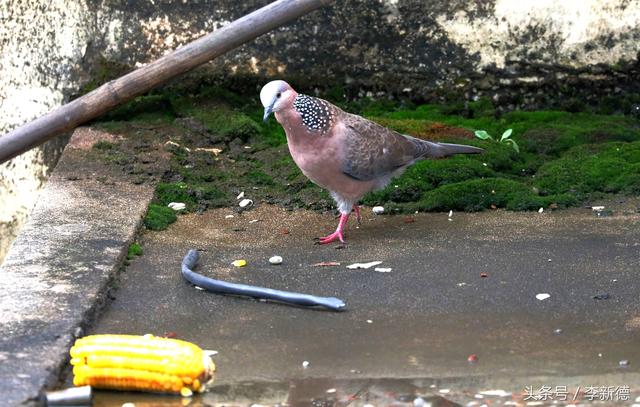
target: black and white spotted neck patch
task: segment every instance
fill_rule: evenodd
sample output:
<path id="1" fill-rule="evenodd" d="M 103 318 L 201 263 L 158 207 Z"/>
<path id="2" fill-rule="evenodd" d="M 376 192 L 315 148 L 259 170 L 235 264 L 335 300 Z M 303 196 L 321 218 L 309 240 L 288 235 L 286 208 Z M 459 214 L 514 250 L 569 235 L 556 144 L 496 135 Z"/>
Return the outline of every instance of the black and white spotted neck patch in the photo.
<path id="1" fill-rule="evenodd" d="M 333 123 L 334 117 L 333 107 L 326 101 L 305 95 L 299 94 L 294 101 L 293 105 L 295 109 L 300 115 L 305 126 L 312 130 L 323 130 L 329 127 Z"/>

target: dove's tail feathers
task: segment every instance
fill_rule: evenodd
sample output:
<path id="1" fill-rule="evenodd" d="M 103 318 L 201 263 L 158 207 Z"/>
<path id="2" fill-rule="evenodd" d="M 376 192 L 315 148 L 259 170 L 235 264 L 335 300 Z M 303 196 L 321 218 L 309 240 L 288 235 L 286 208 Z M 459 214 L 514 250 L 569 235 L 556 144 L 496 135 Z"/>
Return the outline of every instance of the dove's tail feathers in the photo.
<path id="1" fill-rule="evenodd" d="M 476 154 L 481 153 L 485 150 L 478 147 L 466 145 L 443 143 L 436 143 L 427 141 L 423 141 L 426 145 L 426 151 L 423 157 L 426 158 L 441 158 L 446 157 L 457 154 Z"/>

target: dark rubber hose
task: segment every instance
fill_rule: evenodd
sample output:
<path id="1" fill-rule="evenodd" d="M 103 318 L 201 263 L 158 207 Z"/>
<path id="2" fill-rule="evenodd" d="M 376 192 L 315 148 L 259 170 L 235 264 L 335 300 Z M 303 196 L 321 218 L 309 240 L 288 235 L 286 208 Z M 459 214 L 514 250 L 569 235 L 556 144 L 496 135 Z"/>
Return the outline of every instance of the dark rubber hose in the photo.
<path id="1" fill-rule="evenodd" d="M 266 288 L 226 282 L 209 278 L 197 273 L 192 270 L 197 264 L 199 259 L 199 254 L 197 250 L 191 249 L 184 257 L 182 263 L 182 274 L 184 278 L 193 284 L 206 290 L 215 293 L 246 296 L 257 298 L 273 300 L 285 303 L 303 306 L 321 306 L 336 311 L 344 311 L 347 305 L 340 299 L 333 297 L 321 297 L 305 294 L 277 290 Z"/>

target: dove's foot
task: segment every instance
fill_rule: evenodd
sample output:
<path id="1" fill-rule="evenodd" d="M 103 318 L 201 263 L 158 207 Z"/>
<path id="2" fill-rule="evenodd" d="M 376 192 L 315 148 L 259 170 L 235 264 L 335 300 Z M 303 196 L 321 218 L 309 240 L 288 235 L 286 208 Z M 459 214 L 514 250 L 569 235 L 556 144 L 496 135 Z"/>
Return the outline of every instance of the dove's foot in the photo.
<path id="1" fill-rule="evenodd" d="M 317 244 L 327 244 L 338 240 L 344 244 L 344 238 L 343 234 L 344 228 L 348 220 L 350 214 L 341 214 L 339 223 L 337 228 L 335 232 L 327 236 L 323 237 L 317 239 Z"/>
<path id="2" fill-rule="evenodd" d="M 322 237 L 317 240 L 317 244 L 328 244 L 330 243 L 338 240 L 343 243 L 345 242 L 344 239 L 343 232 L 341 231 L 337 231 L 327 236 L 323 237 Z"/>

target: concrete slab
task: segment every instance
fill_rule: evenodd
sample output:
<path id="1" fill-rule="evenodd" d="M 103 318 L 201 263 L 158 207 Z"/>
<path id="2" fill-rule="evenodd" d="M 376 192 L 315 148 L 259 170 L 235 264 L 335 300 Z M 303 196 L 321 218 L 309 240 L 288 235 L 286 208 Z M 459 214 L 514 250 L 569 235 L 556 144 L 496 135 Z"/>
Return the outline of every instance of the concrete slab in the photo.
<path id="1" fill-rule="evenodd" d="M 366 209 L 362 227 L 350 226 L 346 248 L 313 245 L 312 237 L 333 231 L 335 221 L 330 215 L 303 211 L 291 212 L 265 204 L 241 215 L 227 209 L 183 216 L 168 231 L 143 234 L 144 253 L 120 276 L 119 291 L 92 332 L 101 333 L 163 334 L 170 332 L 219 353 L 215 359 L 219 367 L 214 390 L 195 400 L 204 404 L 253 402 L 267 404 L 309 405 L 316 400 L 364 404 L 378 393 L 378 405 L 410 405 L 415 395 L 442 396 L 461 404 L 476 401 L 476 393 L 500 386 L 521 403 L 527 385 L 570 386 L 600 386 L 629 386 L 632 395 L 640 391 L 640 313 L 637 274 L 640 263 L 640 217 L 637 199 L 607 204 L 614 216 L 598 217 L 589 208 L 539 213 L 490 212 L 469 214 L 423 214 L 412 216 L 376 216 Z M 219 279 L 342 298 L 349 308 L 343 313 L 306 309 L 198 291 L 180 277 L 180 260 L 189 248 L 203 249 L 200 272 Z M 114 406 L 126 401 L 159 402 L 150 396 L 100 393 L 99 405 Z M 378 260 L 393 271 L 347 270 L 346 264 Z M 282 266 L 269 265 L 268 258 L 276 254 L 285 258 Z M 232 260 L 247 259 L 248 267 L 233 268 Z M 328 261 L 340 262 L 341 266 L 321 267 L 313 264 Z M 609 299 L 597 300 L 593 296 L 607 292 Z M 466 358 L 477 354 L 478 362 L 471 365 Z M 547 292 L 551 297 L 541 301 L 535 296 Z M 619 361 L 628 360 L 630 365 L 621 369 Z M 451 386 L 448 393 L 438 393 L 445 386 Z M 325 391 L 337 387 L 336 394 Z"/>
<path id="2" fill-rule="evenodd" d="M 59 378 L 60 369 L 65 366 L 69 347 L 103 302 L 127 252 L 128 245 L 133 241 L 154 190 L 153 183 L 135 185 L 127 176 L 103 163 L 90 159 L 91 145 L 100 140 L 112 140 L 111 135 L 82 127 L 75 132 L 61 159 L 40 197 L 27 224 L 13 244 L 0 270 L 0 332 L 0 384 L 1 404 L 6 406 L 35 404 L 41 388 L 55 385 Z"/>

